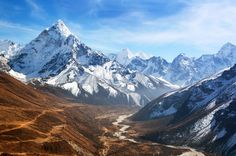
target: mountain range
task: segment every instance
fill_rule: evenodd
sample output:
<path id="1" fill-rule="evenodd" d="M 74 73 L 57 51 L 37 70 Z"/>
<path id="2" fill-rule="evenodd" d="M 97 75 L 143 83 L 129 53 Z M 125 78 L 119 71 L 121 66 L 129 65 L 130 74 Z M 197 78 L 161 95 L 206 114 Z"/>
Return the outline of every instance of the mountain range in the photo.
<path id="1" fill-rule="evenodd" d="M 148 104 L 132 117 L 134 120 L 143 121 L 153 120 L 162 121 L 164 126 L 158 126 L 158 129 L 153 128 L 153 131 L 148 133 L 143 136 L 144 138 L 167 144 L 186 145 L 210 152 L 217 153 L 221 155 L 236 155 L 236 134 L 235 132 L 236 126 L 235 122 L 236 118 L 236 64 L 233 67 L 208 78 L 200 81 L 195 84 L 173 92 L 167 93 L 154 100 Z"/>
<path id="2" fill-rule="evenodd" d="M 162 94 L 171 90 L 178 88 L 177 86 L 173 85 L 166 81 L 153 76 L 149 76 L 137 71 L 131 71 L 127 69 L 115 60 L 110 60 L 107 56 L 100 52 L 92 49 L 84 44 L 74 35 L 70 31 L 66 26 L 63 21 L 58 20 L 58 22 L 51 27 L 44 30 L 33 40 L 15 52 L 15 55 L 7 55 L 12 53 L 11 50 L 7 52 L 5 59 L 6 68 L 15 77 L 22 80 L 22 76 L 25 82 L 30 83 L 28 82 L 34 83 L 36 81 L 43 85 L 47 84 L 48 85 L 61 88 L 69 91 L 75 98 L 81 102 L 101 104 L 114 104 L 137 105 L 143 105 Z M 6 50 L 11 48 L 5 47 Z"/>
<path id="3" fill-rule="evenodd" d="M 31 83 L 39 82 L 42 86 L 46 84 L 53 87 L 58 87 L 68 91 L 77 101 L 89 103 L 137 105 L 142 106 L 166 92 L 188 85 L 193 84 L 198 81 L 233 65 L 236 61 L 236 46 L 230 43 L 224 45 L 217 54 L 208 55 L 204 55 L 199 58 L 190 58 L 182 54 L 178 55 L 171 63 L 160 57 L 153 56 L 151 57 L 141 53 L 137 54 L 132 54 L 129 49 L 124 49 L 120 54 L 110 54 L 107 56 L 101 52 L 94 50 L 83 43 L 67 28 L 63 21 L 59 20 L 52 26 L 44 30 L 33 40 L 29 43 L 23 46 L 7 40 L 0 41 L 1 65 L 1 69 L 7 71 L 13 76 L 25 82 Z"/>
<path id="4" fill-rule="evenodd" d="M 126 67 L 132 71 L 138 71 L 144 74 L 148 75 L 152 75 L 156 77 L 162 78 L 174 84 L 182 87 L 193 84 L 200 80 L 212 75 L 226 68 L 233 66 L 236 62 L 236 46 L 230 43 L 226 43 L 216 54 L 212 54 L 204 55 L 198 58 L 192 58 L 188 57 L 183 53 L 174 58 L 172 62 L 168 62 L 163 58 L 154 56 L 149 58 L 146 58 L 138 56 L 133 56 L 129 54 L 132 52 L 127 51 L 123 51 L 117 54 L 113 54 L 113 58 Z"/>

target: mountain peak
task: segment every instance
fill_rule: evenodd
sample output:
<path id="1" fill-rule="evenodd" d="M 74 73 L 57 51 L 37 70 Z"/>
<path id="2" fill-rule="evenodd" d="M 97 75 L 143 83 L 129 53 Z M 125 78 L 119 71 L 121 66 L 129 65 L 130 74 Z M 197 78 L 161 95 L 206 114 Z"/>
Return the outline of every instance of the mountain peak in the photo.
<path id="1" fill-rule="evenodd" d="M 177 61 L 178 62 L 181 60 L 188 59 L 188 58 L 185 53 L 180 53 L 179 55 L 174 58 L 173 62 Z"/>
<path id="2" fill-rule="evenodd" d="M 223 45 L 221 49 L 219 51 L 217 55 L 221 56 L 222 57 L 226 57 L 232 55 L 235 57 L 236 57 L 235 55 L 236 47 L 235 45 L 229 42 L 227 42 L 227 43 Z"/>
<path id="3" fill-rule="evenodd" d="M 223 47 L 236 46 L 230 42 L 228 42 L 224 44 Z"/>
<path id="4" fill-rule="evenodd" d="M 186 54 L 185 53 L 181 53 L 176 57 L 186 57 Z"/>
<path id="5" fill-rule="evenodd" d="M 224 44 L 220 50 L 221 51 L 225 50 L 226 49 L 230 49 L 236 47 L 235 45 L 229 42 L 228 42 Z"/>
<path id="6" fill-rule="evenodd" d="M 133 56 L 132 52 L 127 48 L 126 48 L 122 49 L 122 50 L 121 54 L 125 55 L 129 58 L 132 58 Z"/>
<path id="7" fill-rule="evenodd" d="M 151 57 L 147 60 L 149 60 L 153 62 L 166 61 L 165 59 L 159 56 L 158 57 L 154 56 Z"/>
<path id="8" fill-rule="evenodd" d="M 56 23 L 57 24 L 65 25 L 64 21 L 63 21 L 60 19 L 58 19 Z"/>
<path id="9" fill-rule="evenodd" d="M 131 51 L 127 48 L 123 49 L 120 53 L 118 53 L 116 57 L 116 61 L 123 65 L 126 65 L 124 66 L 128 65 L 133 57 L 133 55 Z"/>
<path id="10" fill-rule="evenodd" d="M 63 21 L 59 19 L 49 30 L 55 30 L 64 36 L 67 37 L 72 34 L 68 28 Z"/>

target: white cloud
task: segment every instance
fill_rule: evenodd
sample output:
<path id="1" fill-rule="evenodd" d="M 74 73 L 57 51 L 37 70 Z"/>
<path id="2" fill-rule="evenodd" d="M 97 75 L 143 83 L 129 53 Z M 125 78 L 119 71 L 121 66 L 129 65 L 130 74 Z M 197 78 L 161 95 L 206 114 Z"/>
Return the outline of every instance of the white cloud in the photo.
<path id="1" fill-rule="evenodd" d="M 230 41 L 231 42 L 236 43 L 236 2 L 228 0 L 222 1 L 216 1 L 212 0 L 208 1 L 198 1 L 185 2 L 188 6 L 183 10 L 176 14 L 168 17 L 164 17 L 156 19 L 151 19 L 142 14 L 142 12 L 130 12 L 129 14 L 113 19 L 106 19 L 101 21 L 100 26 L 93 30 L 88 30 L 85 28 L 81 27 L 79 31 L 82 38 L 97 46 L 98 44 L 102 47 L 107 46 L 113 46 L 125 44 L 133 44 L 158 45 L 176 43 L 196 46 L 208 49 L 215 47 L 219 47 L 226 42 Z M 126 27 L 122 24 L 127 21 L 136 21 L 137 23 L 130 25 Z"/>
<path id="2" fill-rule="evenodd" d="M 22 25 L 17 23 L 13 23 L 6 21 L 0 20 L 0 28 L 2 33 L 1 34 L 0 39 L 2 40 L 7 39 L 23 44 L 27 43 L 37 36 L 40 32 L 42 29 L 42 27 L 34 26 L 31 25 L 31 26 Z"/>
<path id="3" fill-rule="evenodd" d="M 45 19 L 45 11 L 33 0 L 25 0 L 28 5 L 30 6 L 31 10 L 31 15 L 38 18 L 43 19 Z"/>
<path id="4" fill-rule="evenodd" d="M 28 27 L 24 25 L 25 26 L 15 23 L 13 23 L 5 21 L 0 20 L 0 28 L 10 28 L 12 31 L 12 29 L 16 29 L 20 31 L 28 32 L 33 33 L 38 33 L 39 31 L 35 29 L 31 28 L 33 27 Z"/>

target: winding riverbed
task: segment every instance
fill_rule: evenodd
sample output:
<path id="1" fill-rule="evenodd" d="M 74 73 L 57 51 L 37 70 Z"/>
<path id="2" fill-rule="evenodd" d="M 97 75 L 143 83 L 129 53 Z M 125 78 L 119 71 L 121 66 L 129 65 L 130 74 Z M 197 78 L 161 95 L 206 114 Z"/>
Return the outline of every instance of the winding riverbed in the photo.
<path id="1" fill-rule="evenodd" d="M 126 133 L 127 135 L 128 130 L 126 129 L 130 128 L 130 126 L 122 123 L 124 120 L 133 115 L 134 114 L 130 114 L 126 115 L 121 115 L 117 118 L 115 122 L 111 123 L 114 125 L 120 128 L 119 129 L 119 130 L 113 134 L 114 137 L 118 137 L 121 140 L 125 140 L 135 143 L 141 143 L 137 141 L 136 141 L 133 139 L 127 138 Z M 189 147 L 176 146 L 170 145 L 166 145 L 160 144 L 163 146 L 164 146 L 177 149 L 186 149 L 191 150 L 180 155 L 181 156 L 206 156 L 202 153 L 197 151 L 196 150 Z M 158 143 L 150 143 L 153 145 L 161 145 Z"/>
<path id="2" fill-rule="evenodd" d="M 130 139 L 125 136 L 125 135 L 128 131 L 126 130 L 130 127 L 129 125 L 121 124 L 124 120 L 133 115 L 134 114 L 129 114 L 127 115 L 122 115 L 117 118 L 115 122 L 111 123 L 114 125 L 120 127 L 119 131 L 115 132 L 113 136 L 117 137 L 121 140 L 125 140 L 135 143 L 139 143 L 133 139 Z"/>

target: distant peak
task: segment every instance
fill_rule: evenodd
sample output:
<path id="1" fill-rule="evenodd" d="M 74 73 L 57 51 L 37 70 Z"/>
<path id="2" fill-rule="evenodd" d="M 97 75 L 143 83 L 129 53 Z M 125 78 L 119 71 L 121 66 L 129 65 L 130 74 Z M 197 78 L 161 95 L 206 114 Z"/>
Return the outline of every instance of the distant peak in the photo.
<path id="1" fill-rule="evenodd" d="M 132 52 L 127 48 L 125 48 L 118 54 L 121 55 L 125 56 L 129 58 L 130 58 L 134 57 Z"/>
<path id="2" fill-rule="evenodd" d="M 68 28 L 63 21 L 59 19 L 50 29 L 53 30 L 51 29 L 56 29 L 56 31 L 57 31 L 66 37 L 67 37 L 72 34 Z"/>
<path id="3" fill-rule="evenodd" d="M 65 23 L 60 19 L 58 19 L 56 23 L 56 24 L 65 25 Z"/>
<path id="4" fill-rule="evenodd" d="M 186 56 L 186 54 L 185 53 L 181 53 L 177 56 Z"/>
<path id="5" fill-rule="evenodd" d="M 150 60 L 156 60 L 154 61 L 159 60 L 164 60 L 162 57 L 158 56 L 159 57 L 155 56 L 153 56 L 148 59 Z"/>
<path id="6" fill-rule="evenodd" d="M 142 52 L 133 52 L 129 49 L 127 48 L 123 48 L 125 49 L 121 49 L 123 50 L 119 53 L 117 54 L 120 55 L 127 56 L 129 58 L 133 58 L 138 57 L 142 59 L 148 59 L 152 57 L 152 56 L 146 53 Z"/>
<path id="7" fill-rule="evenodd" d="M 139 52 L 135 54 L 134 55 L 143 59 L 148 59 L 152 57 L 153 56 L 144 52 Z"/>
<path id="8" fill-rule="evenodd" d="M 234 47 L 235 45 L 229 42 L 225 43 L 222 47 L 223 48 Z"/>
<path id="9" fill-rule="evenodd" d="M 187 57 L 185 53 L 181 53 L 174 59 L 181 59 Z"/>
<path id="10" fill-rule="evenodd" d="M 234 45 L 230 42 L 226 42 L 228 43 L 225 43 L 225 45 Z"/>
<path id="11" fill-rule="evenodd" d="M 121 52 L 126 53 L 131 53 L 131 51 L 127 48 L 125 48 L 121 50 L 123 51 Z"/>
<path id="12" fill-rule="evenodd" d="M 236 46 L 235 45 L 229 42 L 228 42 L 224 44 L 217 54 L 218 55 L 225 56 L 229 56 L 234 50 L 235 52 Z"/>

